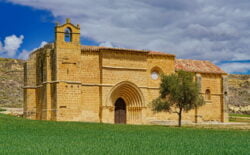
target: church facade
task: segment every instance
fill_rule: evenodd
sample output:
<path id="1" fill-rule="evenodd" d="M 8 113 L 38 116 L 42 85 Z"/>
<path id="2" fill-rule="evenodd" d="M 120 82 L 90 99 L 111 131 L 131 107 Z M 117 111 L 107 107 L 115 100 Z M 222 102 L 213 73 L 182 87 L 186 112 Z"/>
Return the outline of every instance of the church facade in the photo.
<path id="1" fill-rule="evenodd" d="M 159 96 L 160 74 L 171 74 L 178 70 L 183 70 L 195 73 L 195 78 L 200 86 L 200 93 L 204 96 L 206 104 L 203 106 L 183 114 L 183 120 L 190 122 L 198 122 L 211 121 L 226 122 L 228 118 L 227 116 L 226 103 L 227 83 L 226 73 L 213 64 L 207 61 L 176 59 L 174 54 L 152 51 L 92 46 L 85 46 L 80 44 L 80 29 L 79 25 L 72 25 L 68 19 L 64 25 L 56 25 L 55 30 L 55 42 L 46 45 L 30 54 L 29 58 L 24 65 L 24 116 L 27 118 L 40 120 L 71 121 L 100 122 L 107 123 L 148 124 L 160 121 L 176 121 L 178 116 L 174 113 L 165 113 L 167 112 L 156 113 L 151 110 L 150 103 L 152 100 Z"/>

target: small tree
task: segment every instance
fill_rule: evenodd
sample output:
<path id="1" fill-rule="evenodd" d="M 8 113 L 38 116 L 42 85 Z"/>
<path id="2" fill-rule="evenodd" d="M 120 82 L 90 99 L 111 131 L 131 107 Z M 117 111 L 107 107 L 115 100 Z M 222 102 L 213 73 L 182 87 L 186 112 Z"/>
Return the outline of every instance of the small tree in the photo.
<path id="1" fill-rule="evenodd" d="M 179 72 L 169 75 L 162 75 L 161 79 L 160 90 L 160 96 L 154 100 L 152 102 L 152 107 L 153 111 L 159 112 L 163 111 L 168 112 L 174 112 L 178 114 L 178 126 L 181 127 L 182 113 L 183 111 L 187 112 L 188 111 L 204 104 L 204 102 L 203 98 L 199 93 L 199 88 L 197 83 L 195 82 L 193 73 L 182 71 L 177 71 Z"/>

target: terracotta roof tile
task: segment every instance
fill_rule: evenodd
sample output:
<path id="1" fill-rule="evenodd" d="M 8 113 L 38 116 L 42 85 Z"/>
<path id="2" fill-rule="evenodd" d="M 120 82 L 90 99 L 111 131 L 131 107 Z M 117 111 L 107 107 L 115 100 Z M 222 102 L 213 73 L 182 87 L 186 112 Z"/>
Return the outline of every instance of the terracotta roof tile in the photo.
<path id="1" fill-rule="evenodd" d="M 90 46 L 82 45 L 81 48 L 82 50 L 95 51 L 99 51 L 100 47 L 98 46 Z"/>
<path id="2" fill-rule="evenodd" d="M 217 66 L 212 63 L 208 61 L 197 60 L 181 59 L 176 59 L 175 62 L 175 70 L 182 70 L 190 72 L 205 73 L 209 73 L 222 74 L 226 74 L 226 72 L 225 72 Z"/>
<path id="3" fill-rule="evenodd" d="M 163 55 L 174 56 L 176 55 L 165 53 L 166 52 L 153 51 L 149 51 L 149 54 L 156 55 Z"/>
<path id="4" fill-rule="evenodd" d="M 95 51 L 104 50 L 114 50 L 127 51 L 138 52 L 147 53 L 151 55 L 164 55 L 171 56 L 175 56 L 175 55 L 162 52 L 155 51 L 143 50 L 130 49 L 120 48 L 106 47 L 94 46 L 90 46 L 82 45 L 81 48 L 83 50 Z"/>

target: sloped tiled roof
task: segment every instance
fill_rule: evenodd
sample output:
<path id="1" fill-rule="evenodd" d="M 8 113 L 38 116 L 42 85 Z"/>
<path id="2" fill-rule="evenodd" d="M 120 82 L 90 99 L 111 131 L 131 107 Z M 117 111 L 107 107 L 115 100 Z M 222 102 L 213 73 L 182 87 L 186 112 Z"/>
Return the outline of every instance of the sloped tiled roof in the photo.
<path id="1" fill-rule="evenodd" d="M 212 63 L 208 61 L 197 60 L 183 59 L 176 59 L 175 62 L 175 70 L 182 70 L 190 72 L 205 73 L 225 74 L 227 73 L 225 72 L 217 66 Z M 145 50 L 137 50 L 133 49 L 117 48 L 108 47 L 94 46 L 90 46 L 82 45 L 81 48 L 83 50 L 91 51 L 110 50 L 128 51 L 137 52 L 147 53 L 150 55 L 162 55 L 171 56 L 175 56 L 175 55 L 162 52 Z"/>
<path id="2" fill-rule="evenodd" d="M 154 55 L 166 55 L 175 56 L 175 55 L 162 52 L 156 51 L 149 51 L 149 54 Z"/>
<path id="3" fill-rule="evenodd" d="M 122 48 L 105 47 L 97 46 L 90 46 L 82 45 L 81 48 L 83 50 L 93 51 L 106 50 L 112 50 L 127 51 L 137 52 L 148 53 L 150 55 L 163 55 L 170 56 L 174 56 L 176 55 L 166 53 L 164 52 L 153 51 L 145 50 L 128 49 Z"/>
<path id="4" fill-rule="evenodd" d="M 182 70 L 190 72 L 205 73 L 224 74 L 227 74 L 224 71 L 214 64 L 208 61 L 197 60 L 183 59 L 176 59 L 175 62 L 175 70 Z"/>

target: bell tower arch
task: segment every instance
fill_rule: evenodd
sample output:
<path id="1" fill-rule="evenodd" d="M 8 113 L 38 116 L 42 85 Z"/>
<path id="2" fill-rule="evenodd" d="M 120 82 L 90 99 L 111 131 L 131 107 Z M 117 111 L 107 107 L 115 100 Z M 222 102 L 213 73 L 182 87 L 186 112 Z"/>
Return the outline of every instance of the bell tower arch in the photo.
<path id="1" fill-rule="evenodd" d="M 73 46 L 78 47 L 76 46 L 80 46 L 80 28 L 79 24 L 75 25 L 74 25 L 71 23 L 69 18 L 67 18 L 66 21 L 66 23 L 62 25 L 59 25 L 57 22 L 55 29 L 55 39 L 56 47 L 61 48 L 72 48 Z"/>

